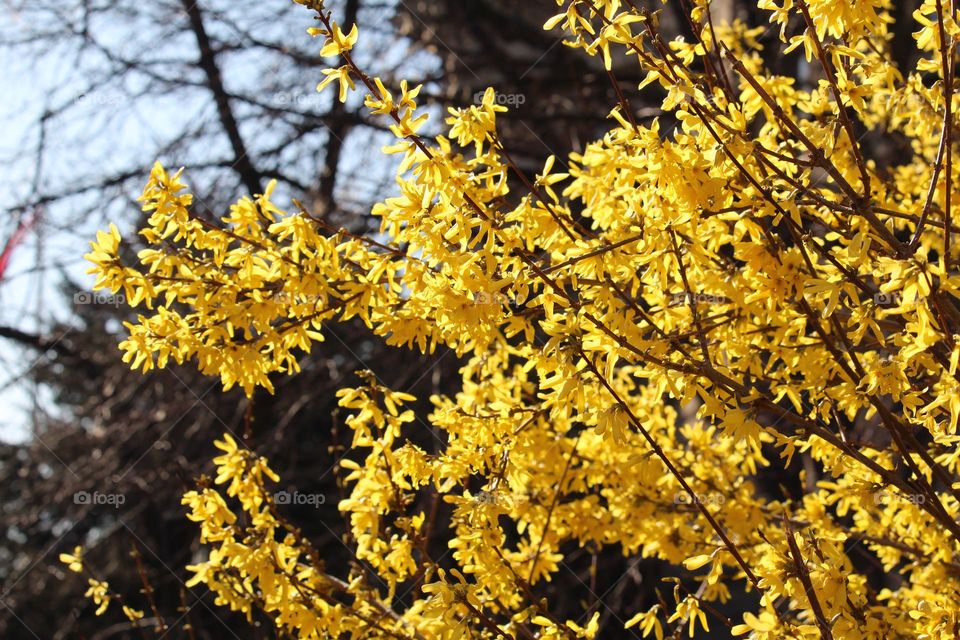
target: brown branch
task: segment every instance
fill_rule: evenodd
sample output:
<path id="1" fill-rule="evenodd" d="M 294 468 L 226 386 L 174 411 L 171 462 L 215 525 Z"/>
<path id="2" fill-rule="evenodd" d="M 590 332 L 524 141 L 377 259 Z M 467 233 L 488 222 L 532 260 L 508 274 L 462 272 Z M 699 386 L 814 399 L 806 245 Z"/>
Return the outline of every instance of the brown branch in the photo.
<path id="1" fill-rule="evenodd" d="M 203 13 L 198 0 L 180 0 L 186 12 L 199 49 L 199 57 L 198 64 L 206 76 L 206 83 L 214 98 L 221 124 L 233 150 L 234 158 L 233 168 L 237 171 L 246 189 L 252 194 L 262 193 L 262 175 L 254 166 L 242 137 L 222 79 L 222 75 L 204 24 Z"/>
<path id="2" fill-rule="evenodd" d="M 809 601 L 822 637 L 826 640 L 833 640 L 831 628 L 825 617 L 810 577 L 809 571 L 804 561 L 787 519 L 784 514 L 783 525 L 791 556 Z"/>
<path id="3" fill-rule="evenodd" d="M 805 1 L 797 0 L 797 4 L 800 9 L 814 43 L 817 54 L 837 104 L 837 111 L 842 125 L 848 135 L 863 187 L 863 200 L 865 207 L 871 197 L 870 178 L 863 158 L 855 131 L 846 106 L 843 101 L 836 77 L 836 73 L 831 59 L 827 54 L 819 37 Z"/>

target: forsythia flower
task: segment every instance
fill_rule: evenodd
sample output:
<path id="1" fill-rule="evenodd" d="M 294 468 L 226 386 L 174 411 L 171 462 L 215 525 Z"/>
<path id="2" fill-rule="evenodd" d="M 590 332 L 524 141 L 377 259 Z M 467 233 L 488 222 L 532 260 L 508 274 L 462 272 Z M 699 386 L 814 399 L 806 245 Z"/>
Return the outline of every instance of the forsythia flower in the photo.
<path id="1" fill-rule="evenodd" d="M 71 554 L 61 553 L 59 557 L 60 562 L 67 564 L 70 571 L 79 573 L 83 571 L 83 561 L 82 548 L 78 545 Z"/>
<path id="2" fill-rule="evenodd" d="M 662 625 L 658 617 L 659 613 L 660 605 L 656 605 L 647 611 L 639 613 L 625 623 L 625 628 L 629 628 L 636 625 L 639 626 L 639 630 L 643 633 L 643 638 L 653 633 L 657 640 L 663 640 L 664 636 Z"/>
<path id="3" fill-rule="evenodd" d="M 355 89 L 355 84 L 349 67 L 346 65 L 336 69 L 327 69 L 323 70 L 323 74 L 327 77 L 317 85 L 317 91 L 321 91 L 328 85 L 335 81 L 339 82 L 339 89 L 338 98 L 340 102 L 345 102 L 349 91 Z"/>
<path id="4" fill-rule="evenodd" d="M 321 56 L 326 57 L 340 55 L 351 50 L 358 39 L 359 34 L 358 29 L 355 23 L 349 33 L 345 35 L 336 23 L 332 22 L 333 28 L 329 35 L 327 42 L 321 50 Z"/>
<path id="5" fill-rule="evenodd" d="M 85 595 L 93 600 L 98 607 L 95 613 L 98 616 L 103 614 L 108 608 L 112 598 L 109 593 L 109 586 L 106 582 L 90 579 L 89 582 L 89 588 Z"/>
<path id="6" fill-rule="evenodd" d="M 144 612 L 130 607 L 126 605 L 122 605 L 122 610 L 125 616 L 132 622 L 136 622 L 144 617 Z"/>
<path id="7" fill-rule="evenodd" d="M 121 259 L 117 228 L 99 233 L 88 256 L 99 288 L 122 289 L 141 311 L 121 346 L 125 361 L 142 370 L 189 361 L 250 395 L 280 373 L 294 375 L 326 324 L 357 319 L 390 345 L 430 352 L 443 345 L 463 359 L 459 392 L 430 398 L 432 412 L 416 415 L 412 398 L 361 371 L 362 386 L 337 391 L 352 437 L 352 455 L 337 463 L 347 494 L 339 503 L 355 561 L 340 577 L 327 572 L 319 555 L 283 515 L 267 486 L 279 479 L 264 460 L 227 435 L 217 441 L 216 478 L 183 496 L 209 555 L 187 569 L 226 607 L 249 616 L 259 608 L 283 635 L 304 638 L 617 638 L 619 622 L 595 615 L 565 621 L 539 593 L 578 551 L 608 550 L 674 567 L 674 598 L 628 619 L 644 635 L 710 637 L 716 603 L 745 607 L 725 623 L 750 638 L 953 638 L 960 623 L 960 376 L 960 245 L 950 218 L 960 193 L 960 163 L 952 161 L 954 124 L 944 114 L 960 111 L 949 58 L 960 29 L 942 5 L 925 0 L 917 11 L 919 69 L 898 69 L 888 54 L 892 5 L 884 1 L 760 0 L 788 49 L 803 47 L 813 81 L 775 75 L 763 67 L 761 29 L 711 19 L 708 1 L 689 2 L 694 39 L 669 38 L 655 16 L 618 1 L 569 0 L 546 27 L 565 29 L 567 45 L 602 59 L 608 71 L 631 64 L 645 86 L 659 84 L 663 117 L 638 123 L 626 99 L 610 111 L 609 130 L 563 160 L 551 155 L 519 198 L 496 123 L 503 108 L 490 88 L 479 104 L 447 111 L 445 133 L 429 140 L 418 135 L 428 117 L 417 104 L 420 87 L 402 82 L 392 91 L 353 62 L 357 28 L 344 35 L 320 1 L 297 0 L 318 12 L 324 55 L 339 55 L 341 66 L 324 70 L 320 89 L 337 81 L 342 102 L 361 80 L 368 109 L 385 119 L 396 140 L 383 151 L 399 156 L 397 191 L 372 211 L 381 224 L 376 239 L 328 229 L 306 210 L 283 211 L 266 191 L 240 200 L 215 225 L 196 219 L 182 175 L 155 165 L 141 199 L 148 217 L 136 266 Z M 895 165 L 881 167 L 860 131 L 910 141 Z M 764 466 L 798 477 L 794 487 L 772 486 Z M 110 600 L 105 584 L 91 581 L 90 594 L 103 612 Z M 416 444 L 425 426 L 442 435 L 429 451 Z M 60 556 L 75 572 L 83 565 L 77 552 Z M 440 535 L 448 555 L 430 555 Z"/>

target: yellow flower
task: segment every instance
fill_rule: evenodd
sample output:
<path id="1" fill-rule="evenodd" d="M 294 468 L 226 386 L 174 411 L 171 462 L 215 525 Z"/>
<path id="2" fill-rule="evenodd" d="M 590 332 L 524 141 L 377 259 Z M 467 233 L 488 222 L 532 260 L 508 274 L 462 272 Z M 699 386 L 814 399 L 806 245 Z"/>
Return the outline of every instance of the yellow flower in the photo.
<path id="1" fill-rule="evenodd" d="M 338 98 L 340 102 L 345 102 L 349 91 L 355 89 L 355 84 L 349 66 L 346 65 L 335 69 L 324 69 L 322 73 L 325 77 L 317 86 L 317 91 L 321 91 L 328 85 L 335 81 L 339 81 L 339 91 Z"/>
<path id="2" fill-rule="evenodd" d="M 80 546 L 76 546 L 72 554 L 64 553 L 60 553 L 59 558 L 60 562 L 68 565 L 69 570 L 75 572 L 79 573 L 83 571 L 83 558 L 82 549 Z"/>
<path id="3" fill-rule="evenodd" d="M 663 640 L 664 636 L 662 625 L 659 618 L 660 605 L 654 605 L 650 610 L 636 614 L 625 623 L 625 628 L 630 628 L 639 625 L 639 628 L 642 633 L 644 638 L 653 633 L 657 640 Z"/>
<path id="4" fill-rule="evenodd" d="M 324 46 L 321 51 L 321 56 L 325 57 L 336 56 L 340 55 L 345 52 L 349 52 L 357 41 L 359 35 L 356 23 L 353 25 L 349 33 L 345 35 L 337 24 L 333 22 L 333 27 Z"/>
<path id="5" fill-rule="evenodd" d="M 105 582 L 92 579 L 88 579 L 89 587 L 84 596 L 91 598 L 98 607 L 94 613 L 98 616 L 102 615 L 107 609 L 111 601 L 111 597 L 109 593 L 109 585 Z"/>
<path id="6" fill-rule="evenodd" d="M 401 80 L 393 93 L 353 61 L 358 29 L 344 33 L 320 2 L 300 0 L 318 13 L 324 55 L 341 55 L 318 88 L 337 82 L 341 102 L 362 78 L 366 106 L 394 137 L 383 153 L 398 155 L 395 191 L 371 211 L 380 223 L 376 233 L 331 232 L 298 205 L 289 213 L 273 201 L 274 186 L 238 200 L 213 226 L 197 219 L 181 172 L 155 165 L 143 193 L 143 250 L 128 264 L 115 226 L 98 234 L 89 256 L 99 287 L 124 292 L 141 314 L 124 325 L 123 360 L 144 371 L 186 361 L 249 395 L 279 374 L 294 375 L 328 324 L 360 322 L 388 345 L 429 353 L 448 349 L 461 359 L 456 391 L 429 398 L 430 410 L 420 415 L 412 396 L 388 388 L 371 372 L 359 372 L 362 385 L 335 391 L 352 437 L 348 454 L 336 464 L 352 562 L 341 575 L 330 575 L 278 496 L 302 507 L 332 504 L 333 496 L 272 491 L 278 478 L 266 461 L 227 435 L 216 441 L 216 477 L 182 497 L 208 555 L 187 567 L 224 607 L 272 622 L 279 637 L 618 637 L 619 622 L 604 616 L 566 620 L 552 613 L 549 582 L 563 590 L 567 561 L 614 552 L 658 562 L 680 580 L 672 598 L 626 622 L 661 640 L 665 625 L 708 638 L 708 613 L 742 590 L 759 596 L 732 631 L 759 640 L 818 637 L 825 620 L 836 638 L 952 638 L 958 623 L 960 357 L 958 313 L 960 238 L 942 219 L 956 204 L 960 175 L 945 125 L 950 50 L 960 31 L 946 4 L 923 0 L 917 12 L 918 68 L 902 70 L 890 56 L 892 5 L 884 0 L 760 0 L 788 50 L 802 46 L 815 82 L 766 70 L 761 29 L 708 14 L 708 2 L 690 3 L 691 38 L 670 39 L 657 14 L 639 14 L 628 2 L 571 3 L 545 26 L 565 29 L 565 44 L 659 87 L 664 120 L 639 120 L 619 95 L 602 132 L 574 153 L 549 155 L 530 180 L 520 175 L 497 131 L 502 98 L 490 87 L 473 106 L 448 109 L 437 136 L 425 137 L 428 112 L 417 105 L 421 87 Z M 803 471 L 784 496 L 761 485 L 796 468 Z M 892 164 L 877 155 L 885 135 L 904 143 Z M 92 581 L 88 592 L 103 612 L 111 599 L 105 583 Z M 80 550 L 60 557 L 74 572 L 83 568 Z M 449 550 L 441 560 L 429 554 L 439 543 Z"/>
<path id="7" fill-rule="evenodd" d="M 625 442 L 630 429 L 630 419 L 629 415 L 623 407 L 618 404 L 614 404 L 598 413 L 596 419 L 596 434 L 603 436 L 604 440 L 610 439 L 616 444 L 621 444 Z"/>
<path id="8" fill-rule="evenodd" d="M 132 622 L 142 619 L 144 616 L 144 612 L 130 607 L 126 605 L 122 605 L 123 612 L 128 619 Z"/>

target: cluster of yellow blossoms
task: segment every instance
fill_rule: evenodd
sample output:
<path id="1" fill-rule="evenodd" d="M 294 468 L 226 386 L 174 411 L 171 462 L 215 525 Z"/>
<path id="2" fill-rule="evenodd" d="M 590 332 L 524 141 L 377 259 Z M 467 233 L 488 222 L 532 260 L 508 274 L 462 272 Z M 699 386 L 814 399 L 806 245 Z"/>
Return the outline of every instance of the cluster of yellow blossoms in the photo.
<path id="1" fill-rule="evenodd" d="M 144 612 L 123 604 L 123 596 L 111 590 L 107 582 L 88 576 L 88 589 L 84 596 L 89 597 L 98 608 L 94 611 L 98 616 L 104 614 L 114 600 L 119 601 L 124 615 L 135 628 L 140 628 L 140 622 L 144 617 Z M 76 573 L 83 573 L 88 569 L 85 565 L 82 548 L 78 546 L 70 553 L 61 553 L 58 558 L 62 563 L 66 564 L 69 570 Z"/>
<path id="2" fill-rule="evenodd" d="M 374 208 L 382 233 L 371 238 L 331 229 L 300 206 L 285 213 L 266 194 L 240 200 L 216 226 L 193 216 L 182 177 L 156 166 L 142 198 L 150 214 L 137 267 L 119 260 L 117 230 L 99 235 L 92 254 L 98 284 L 150 309 L 128 326 L 124 359 L 143 370 L 191 360 L 230 386 L 271 388 L 270 374 L 293 373 L 325 323 L 359 318 L 388 344 L 430 351 L 443 344 L 465 359 L 460 393 L 435 399 L 429 424 L 445 434 L 440 452 L 426 452 L 406 437 L 420 427 L 404 395 L 371 383 L 339 392 L 362 464 L 344 461 L 350 494 L 342 503 L 358 568 L 343 577 L 330 576 L 295 526 L 279 518 L 265 483 L 275 477 L 263 461 L 225 438 L 216 482 L 184 497 L 211 553 L 194 574 L 234 611 L 264 610 L 282 631 L 300 638 L 602 638 L 597 614 L 558 620 L 537 588 L 558 575 L 570 548 L 607 548 L 668 562 L 691 589 L 625 623 L 659 640 L 677 629 L 703 637 L 734 583 L 755 604 L 733 621 L 732 633 L 757 638 L 956 638 L 960 627 L 960 434 L 960 307 L 957 229 L 946 214 L 957 197 L 953 157 L 955 46 L 960 29 L 945 2 L 926 0 L 915 15 L 921 63 L 916 71 L 895 68 L 890 52 L 888 0 L 760 0 L 790 50 L 801 46 L 814 79 L 809 86 L 764 70 L 758 30 L 713 20 L 707 0 L 690 1 L 694 42 L 662 37 L 658 16 L 617 0 L 557 0 L 562 9 L 545 27 L 565 29 L 567 43 L 613 68 L 637 64 L 664 93 L 662 109 L 678 126 L 636 123 L 626 97 L 612 110 L 610 131 L 561 163 L 551 156 L 522 197 L 511 199 L 508 177 L 519 173 L 496 134 L 497 103 L 491 89 L 477 106 L 449 110 L 447 135 L 425 140 L 415 86 L 393 93 L 354 63 L 357 29 L 344 33 L 320 2 L 297 0 L 317 11 L 325 55 L 339 55 L 343 65 L 324 73 L 344 100 L 360 85 L 370 111 L 388 118 L 398 141 L 384 151 L 401 156 L 397 195 Z M 758 485 L 758 468 L 791 464 L 797 455 L 806 459 L 795 494 Z M 900 165 L 880 167 L 869 155 L 863 135 L 899 136 L 910 143 Z M 855 546 L 890 577 L 879 584 L 852 561 Z M 438 497 L 453 506 L 448 521 L 436 524 L 424 507 Z M 430 557 L 428 542 L 446 535 L 453 560 Z"/>

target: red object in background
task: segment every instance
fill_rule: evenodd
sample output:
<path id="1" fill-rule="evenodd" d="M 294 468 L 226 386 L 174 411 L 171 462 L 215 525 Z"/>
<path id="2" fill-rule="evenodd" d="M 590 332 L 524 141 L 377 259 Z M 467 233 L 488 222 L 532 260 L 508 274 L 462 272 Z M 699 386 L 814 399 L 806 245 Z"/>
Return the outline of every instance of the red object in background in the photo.
<path id="1" fill-rule="evenodd" d="M 37 218 L 37 214 L 22 218 L 18 226 L 11 237 L 9 238 L 0 254 L 0 281 L 2 281 L 14 250 L 22 241 L 26 235 L 33 226 Z"/>

